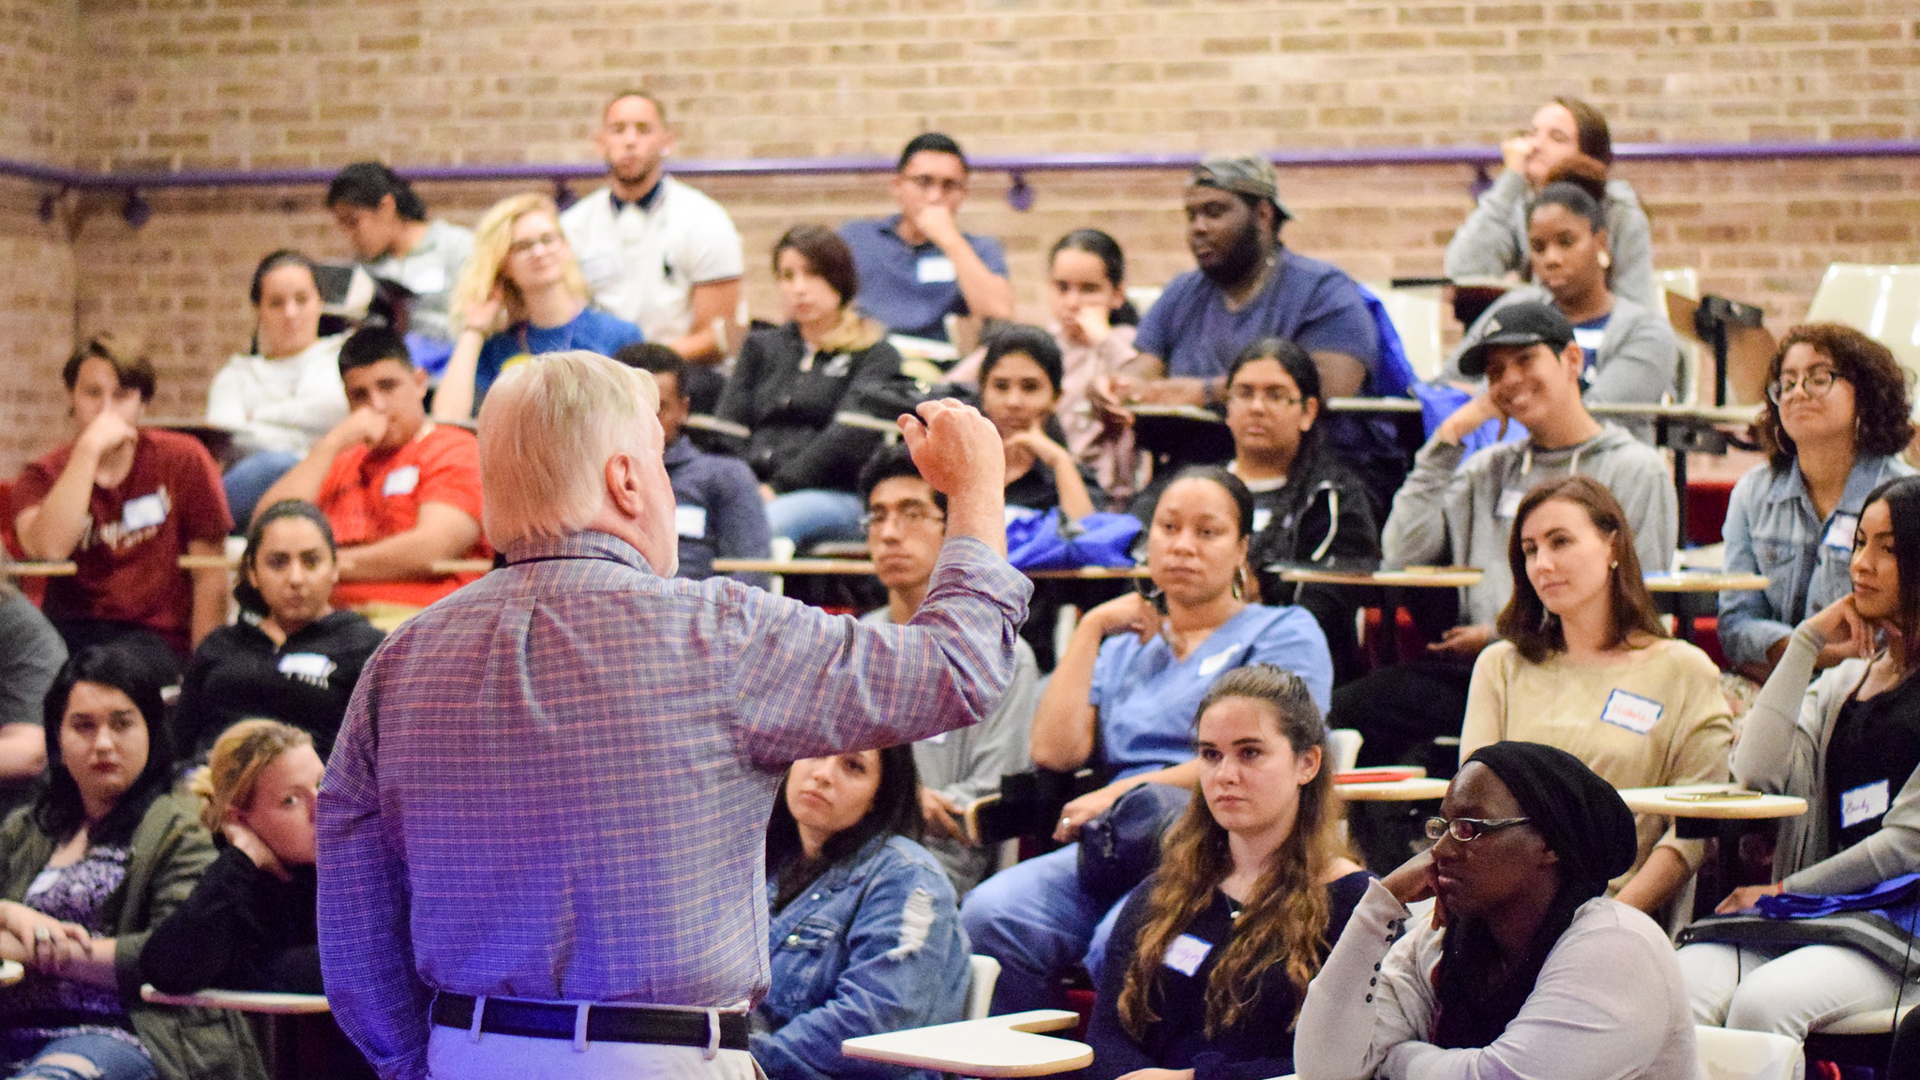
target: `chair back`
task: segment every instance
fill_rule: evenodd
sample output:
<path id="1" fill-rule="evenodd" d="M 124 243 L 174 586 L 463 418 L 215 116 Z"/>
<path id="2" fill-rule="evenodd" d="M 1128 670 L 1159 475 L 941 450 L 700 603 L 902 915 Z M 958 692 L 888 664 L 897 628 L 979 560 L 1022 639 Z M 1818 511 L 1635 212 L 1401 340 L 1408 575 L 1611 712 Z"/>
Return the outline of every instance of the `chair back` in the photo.
<path id="1" fill-rule="evenodd" d="M 1674 399 L 1676 404 L 1699 405 L 1701 373 L 1705 369 L 1709 350 L 1692 338 L 1693 328 L 1675 326 L 1674 331 L 1680 342 L 1682 361 L 1677 372 Z M 1670 293 L 1695 302 L 1700 299 L 1699 274 L 1695 267 L 1678 267 L 1654 271 L 1655 286 L 1660 294 Z"/>
<path id="2" fill-rule="evenodd" d="M 1804 1080 L 1804 1062 L 1800 1042 L 1782 1035 L 1699 1025 L 1696 1029 L 1697 1054 L 1704 1080 Z"/>
<path id="3" fill-rule="evenodd" d="M 1806 322 L 1836 322 L 1858 330 L 1890 348 L 1910 380 L 1920 371 L 1920 265 L 1881 265 L 1833 263 L 1828 268 L 1812 300 L 1806 318 Z"/>
<path id="4" fill-rule="evenodd" d="M 1438 376 L 1445 358 L 1442 342 L 1443 307 L 1437 287 L 1394 288 L 1384 283 L 1368 282 L 1363 285 L 1377 300 L 1397 333 L 1406 360 L 1414 376 L 1423 381 L 1431 381 Z"/>
<path id="5" fill-rule="evenodd" d="M 982 1019 L 988 1016 L 993 994 L 1002 966 L 996 958 L 974 953 L 970 957 L 970 970 L 971 976 L 966 1005 L 965 1019 L 970 1020 Z"/>
<path id="6" fill-rule="evenodd" d="M 1144 320 L 1146 315 L 1163 293 L 1163 288 L 1148 286 L 1129 286 L 1124 289 L 1125 297 L 1133 306 L 1138 317 Z"/>

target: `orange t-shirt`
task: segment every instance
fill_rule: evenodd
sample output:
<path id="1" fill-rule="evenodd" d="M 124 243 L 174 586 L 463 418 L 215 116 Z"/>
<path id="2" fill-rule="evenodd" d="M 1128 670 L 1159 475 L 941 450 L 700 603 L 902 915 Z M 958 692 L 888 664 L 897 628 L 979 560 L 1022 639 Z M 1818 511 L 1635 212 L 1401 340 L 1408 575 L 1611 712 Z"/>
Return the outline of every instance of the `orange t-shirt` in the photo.
<path id="1" fill-rule="evenodd" d="M 375 453 L 360 444 L 337 455 L 320 487 L 318 503 L 330 521 L 339 547 L 366 545 L 410 530 L 417 525 L 420 505 L 429 502 L 448 504 L 480 522 L 482 518 L 482 494 L 476 437 L 458 427 L 436 426 L 427 434 L 395 450 Z M 340 582 L 332 598 L 339 607 L 374 601 L 425 607 L 479 576 L 472 573 L 415 580 L 380 582 Z M 492 550 L 483 534 L 462 558 L 491 558 Z"/>

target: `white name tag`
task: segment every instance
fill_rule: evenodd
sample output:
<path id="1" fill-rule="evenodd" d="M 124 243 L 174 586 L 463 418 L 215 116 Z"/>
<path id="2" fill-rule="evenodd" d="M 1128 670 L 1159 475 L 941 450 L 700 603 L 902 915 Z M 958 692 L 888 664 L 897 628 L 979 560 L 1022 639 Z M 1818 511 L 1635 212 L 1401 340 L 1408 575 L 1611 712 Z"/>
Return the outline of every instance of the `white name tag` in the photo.
<path id="1" fill-rule="evenodd" d="M 704 539 L 706 535 L 707 519 L 707 510 L 702 506 L 676 505 L 675 513 L 676 531 L 679 536 L 691 539 Z"/>
<path id="2" fill-rule="evenodd" d="M 1573 330 L 1575 342 L 1585 351 L 1597 351 L 1605 337 L 1605 329 L 1581 328 L 1577 327 Z"/>
<path id="3" fill-rule="evenodd" d="M 283 675 L 320 686 L 325 686 L 329 677 L 337 668 L 335 662 L 323 654 L 309 653 L 287 653 L 280 658 L 278 670 Z"/>
<path id="4" fill-rule="evenodd" d="M 167 503 L 162 494 L 157 492 L 129 500 L 123 506 L 121 526 L 129 533 L 162 524 L 167 519 Z"/>
<path id="5" fill-rule="evenodd" d="M 942 745 L 946 739 L 948 734 L 947 732 L 942 732 L 926 738 L 920 741 L 931 745 Z"/>
<path id="6" fill-rule="evenodd" d="M 917 262 L 916 267 L 917 278 L 920 283 L 949 283 L 957 280 L 956 270 L 951 260 L 943 255 L 922 256 Z"/>
<path id="7" fill-rule="evenodd" d="M 1615 688 L 1610 695 L 1603 710 L 1602 720 L 1644 736 L 1659 722 L 1664 708 L 1659 702 Z"/>
<path id="8" fill-rule="evenodd" d="M 1187 934 L 1183 934 L 1178 937 L 1168 947 L 1164 961 L 1165 965 L 1189 977 L 1193 977 L 1212 949 L 1212 944 Z"/>
<path id="9" fill-rule="evenodd" d="M 1255 508 L 1252 520 L 1253 533 L 1257 534 L 1265 531 L 1272 518 L 1272 510 L 1267 508 Z"/>
<path id="10" fill-rule="evenodd" d="M 1841 797 L 1841 828 L 1848 828 L 1875 819 L 1886 813 L 1890 804 L 1890 786 L 1888 780 L 1883 779 L 1844 792 Z"/>
<path id="11" fill-rule="evenodd" d="M 1823 542 L 1826 546 L 1851 551 L 1853 547 L 1858 521 L 1857 515 L 1840 513 L 1834 516 L 1825 535 Z"/>
<path id="12" fill-rule="evenodd" d="M 1242 645 L 1235 645 L 1202 661 L 1198 667 L 1198 673 L 1201 678 L 1211 678 L 1224 669 L 1245 650 L 1246 646 Z"/>
<path id="13" fill-rule="evenodd" d="M 1525 494 L 1522 490 L 1507 489 L 1502 492 L 1496 508 L 1496 519 L 1513 519 Z"/>
<path id="14" fill-rule="evenodd" d="M 436 259 L 423 259 L 407 267 L 402 284 L 415 294 L 424 295 L 436 294 L 445 291 L 449 285 L 445 266 Z"/>
<path id="15" fill-rule="evenodd" d="M 382 495 L 388 497 L 409 494 L 416 489 L 419 478 L 419 467 L 409 465 L 395 469 L 387 475 L 382 487 Z"/>

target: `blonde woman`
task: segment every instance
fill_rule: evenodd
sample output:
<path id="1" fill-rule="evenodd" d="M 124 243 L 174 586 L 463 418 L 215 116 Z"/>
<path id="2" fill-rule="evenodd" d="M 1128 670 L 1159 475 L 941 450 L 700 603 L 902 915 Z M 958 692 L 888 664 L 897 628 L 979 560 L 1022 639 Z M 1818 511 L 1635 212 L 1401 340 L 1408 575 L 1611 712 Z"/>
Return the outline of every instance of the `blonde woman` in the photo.
<path id="1" fill-rule="evenodd" d="M 557 206 L 545 195 L 525 194 L 506 198 L 489 209 L 475 228 L 474 251 L 453 291 L 450 306 L 461 328 L 434 400 L 435 420 L 457 421 L 470 419 L 501 372 L 535 354 L 580 350 L 611 356 L 620 347 L 643 340 L 637 326 L 590 306 L 590 290 L 559 224 Z"/>
<path id="2" fill-rule="evenodd" d="M 307 732 L 278 721 L 250 718 L 232 726 L 216 740 L 207 768 L 195 772 L 191 790 L 204 801 L 201 818 L 221 850 L 187 901 L 151 934 L 141 955 L 142 972 L 157 988 L 170 993 L 190 993 L 211 988 L 317 993 L 322 991 L 317 940 L 314 805 L 324 767 Z"/>

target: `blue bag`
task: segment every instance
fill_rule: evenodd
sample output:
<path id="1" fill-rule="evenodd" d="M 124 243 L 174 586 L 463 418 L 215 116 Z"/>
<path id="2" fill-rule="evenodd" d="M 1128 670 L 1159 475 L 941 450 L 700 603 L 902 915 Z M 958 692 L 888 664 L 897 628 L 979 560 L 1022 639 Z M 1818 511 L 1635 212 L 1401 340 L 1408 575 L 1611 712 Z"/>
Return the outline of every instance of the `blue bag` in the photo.
<path id="1" fill-rule="evenodd" d="M 1009 508 L 1007 531 L 1008 561 L 1022 571 L 1064 570 L 1092 566 L 1125 567 L 1135 565 L 1128 548 L 1142 527 L 1138 519 L 1128 514 L 1094 513 L 1063 529 L 1061 513 L 1057 508 L 1046 512 Z"/>

